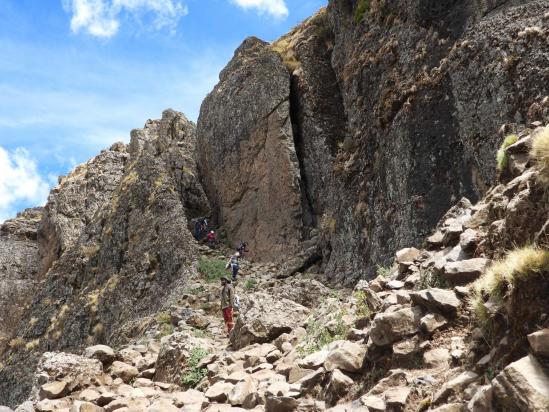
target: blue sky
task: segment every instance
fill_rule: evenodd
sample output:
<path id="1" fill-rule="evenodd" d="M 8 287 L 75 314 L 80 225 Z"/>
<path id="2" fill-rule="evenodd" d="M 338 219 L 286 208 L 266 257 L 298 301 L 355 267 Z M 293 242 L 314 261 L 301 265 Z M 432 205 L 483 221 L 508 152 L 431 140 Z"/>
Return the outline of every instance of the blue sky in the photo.
<path id="1" fill-rule="evenodd" d="M 26 207 L 42 204 L 58 175 L 67 173 L 74 165 L 85 161 L 116 141 L 127 141 L 131 128 L 142 127 L 148 118 L 158 118 L 163 109 L 170 107 L 183 112 L 192 120 L 197 119 L 201 101 L 217 82 L 219 73 L 243 39 L 251 35 L 270 41 L 275 39 L 326 4 L 327 0 L 0 0 L 0 175 L 0 222 Z"/>

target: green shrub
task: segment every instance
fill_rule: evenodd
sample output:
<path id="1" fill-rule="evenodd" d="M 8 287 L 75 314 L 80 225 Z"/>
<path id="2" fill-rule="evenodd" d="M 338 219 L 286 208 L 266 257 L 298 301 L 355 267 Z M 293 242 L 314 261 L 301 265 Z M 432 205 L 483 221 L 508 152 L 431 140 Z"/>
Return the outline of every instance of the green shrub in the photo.
<path id="1" fill-rule="evenodd" d="M 390 267 L 386 267 L 379 265 L 377 265 L 376 268 L 376 272 L 377 276 L 386 277 L 388 277 L 391 273 L 392 268 Z"/>
<path id="2" fill-rule="evenodd" d="M 247 279 L 245 283 L 245 288 L 248 290 L 252 289 L 257 286 L 257 281 L 254 279 L 250 279 L 252 278 L 248 279 Z"/>
<path id="3" fill-rule="evenodd" d="M 505 149 L 509 146 L 517 142 L 518 140 L 518 136 L 514 134 L 506 136 L 497 153 L 496 157 L 497 165 L 497 169 L 501 171 L 505 169 L 507 165 L 508 159 Z"/>
<path id="4" fill-rule="evenodd" d="M 354 296 L 356 300 L 356 316 L 360 318 L 369 318 L 371 314 L 370 308 L 368 307 L 365 292 L 361 290 L 359 290 L 354 293 Z"/>
<path id="5" fill-rule="evenodd" d="M 539 180 L 547 186 L 549 183 L 549 126 L 546 126 L 542 131 L 538 133 L 534 136 L 532 149 L 531 154 L 532 157 L 535 161 L 540 170 Z"/>
<path id="6" fill-rule="evenodd" d="M 304 345 L 298 348 L 298 351 L 302 356 L 316 352 L 320 350 L 325 346 L 334 341 L 344 339 L 349 329 L 343 320 L 343 317 L 346 313 L 344 309 L 337 311 L 334 318 L 336 322 L 335 328 L 331 332 L 326 326 L 326 319 L 311 319 L 307 325 L 307 334 Z"/>
<path id="7" fill-rule="evenodd" d="M 366 12 L 369 12 L 369 9 L 370 5 L 369 0 L 359 0 L 356 6 L 355 12 L 354 15 L 354 19 L 357 24 L 361 22 Z"/>
<path id="8" fill-rule="evenodd" d="M 489 327 L 489 323 L 493 314 L 500 312 L 504 307 L 508 291 L 515 288 L 517 281 L 536 274 L 549 270 L 549 251 L 530 246 L 526 246 L 512 251 L 504 258 L 494 263 L 474 284 L 472 297 L 470 302 L 473 310 L 480 324 L 485 327 Z M 486 303 L 486 298 L 490 303 L 490 310 L 488 310 Z"/>
<path id="9" fill-rule="evenodd" d="M 226 263 L 224 260 L 217 258 L 207 258 L 201 257 L 198 263 L 198 270 L 201 275 L 205 278 L 207 282 L 214 282 L 219 280 L 219 279 L 227 274 L 227 270 L 225 268 Z"/>
<path id="10" fill-rule="evenodd" d="M 174 326 L 170 323 L 162 323 L 160 326 L 160 336 L 162 337 L 170 335 L 174 333 Z"/>
<path id="11" fill-rule="evenodd" d="M 206 350 L 200 347 L 196 347 L 191 350 L 189 358 L 187 360 L 187 366 L 185 372 L 181 376 L 181 385 L 187 389 L 196 387 L 201 380 L 206 376 L 207 372 L 207 368 L 199 368 L 198 365 L 203 358 L 210 353 Z"/>
<path id="12" fill-rule="evenodd" d="M 159 324 L 167 324 L 171 323 L 171 318 L 169 312 L 165 311 L 164 311 L 156 314 L 155 319 Z"/>

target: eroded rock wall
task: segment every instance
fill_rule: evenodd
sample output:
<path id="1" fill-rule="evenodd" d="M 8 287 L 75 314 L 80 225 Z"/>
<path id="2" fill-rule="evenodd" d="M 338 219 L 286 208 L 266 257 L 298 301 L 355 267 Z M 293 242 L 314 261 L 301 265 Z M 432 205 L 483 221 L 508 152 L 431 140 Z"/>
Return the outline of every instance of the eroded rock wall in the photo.
<path id="1" fill-rule="evenodd" d="M 496 179 L 495 153 L 504 135 L 497 131 L 505 124 L 538 121 L 543 99 L 549 92 L 547 25 L 548 3 L 543 1 L 372 1 L 331 0 L 326 11 L 321 11 L 272 44 L 286 70 L 285 75 L 275 58 L 250 58 L 244 51 L 258 40 L 246 40 L 221 76 L 220 83 L 204 103 L 198 127 L 201 173 L 215 212 L 233 241 L 249 240 L 255 245 L 255 259 L 271 258 L 270 250 L 283 250 L 294 236 L 309 237 L 311 228 L 319 229 L 324 257 L 324 269 L 336 282 L 351 284 L 358 279 L 374 277 L 376 266 L 388 264 L 394 252 L 405 245 L 418 244 L 451 205 L 464 196 L 475 202 Z M 249 196 L 245 198 L 235 194 L 248 192 L 230 185 L 243 181 L 258 194 L 272 183 L 274 177 L 262 182 L 263 174 L 241 174 L 248 167 L 279 172 L 259 156 L 249 157 L 239 141 L 261 126 L 260 120 L 280 101 L 288 100 L 289 108 L 278 106 L 292 121 L 293 147 L 298 159 L 292 163 L 292 172 L 300 177 L 293 188 L 291 208 L 274 197 L 267 205 Z M 285 206 L 280 213 L 297 217 L 272 224 L 273 207 Z M 241 227 L 264 226 L 271 228 L 267 239 Z M 274 151 L 280 159 L 288 150 L 289 139 Z M 264 106 L 263 90 L 270 90 L 271 104 Z M 304 230 L 287 231 L 288 226 Z"/>
<path id="2" fill-rule="evenodd" d="M 230 241 L 248 240 L 251 257 L 275 258 L 293 253 L 302 235 L 302 219 L 300 170 L 295 148 L 290 113 L 290 78 L 278 54 L 271 49 L 270 45 L 256 38 L 247 38 L 236 51 L 234 57 L 220 75 L 220 81 L 203 102 L 198 123 L 198 165 L 205 189 L 212 206 L 214 221 L 224 226 Z"/>
<path id="3" fill-rule="evenodd" d="M 32 295 L 39 280 L 39 273 L 40 261 L 37 240 L 37 229 L 42 216 L 42 208 L 24 210 L 16 218 L 8 220 L 0 226 L 0 349 L 0 353 L 4 350 L 5 346 L 9 345 L 11 337 L 27 305 L 32 299 Z"/>
<path id="4" fill-rule="evenodd" d="M 2 356 L 3 365 L 0 369 L 0 403 L 14 404 L 25 397 L 31 385 L 30 376 L 41 353 L 53 350 L 73 351 L 93 343 L 118 344 L 136 334 L 149 321 L 147 317 L 166 305 L 183 288 L 195 255 L 195 243 L 189 230 L 187 217 L 209 214 L 206 198 L 197 179 L 194 154 L 195 126 L 179 113 L 167 109 L 160 120 L 149 120 L 143 129 L 134 130 L 128 147 L 118 144 L 79 168 L 52 191 L 46 210 L 46 223 L 57 254 L 17 328 L 14 338 L 20 344 L 11 346 Z M 73 221 L 61 210 L 87 210 L 82 214 L 75 212 Z M 103 189 L 90 190 L 95 184 L 102 185 Z M 48 254 L 50 244 L 46 243 L 43 253 Z"/>

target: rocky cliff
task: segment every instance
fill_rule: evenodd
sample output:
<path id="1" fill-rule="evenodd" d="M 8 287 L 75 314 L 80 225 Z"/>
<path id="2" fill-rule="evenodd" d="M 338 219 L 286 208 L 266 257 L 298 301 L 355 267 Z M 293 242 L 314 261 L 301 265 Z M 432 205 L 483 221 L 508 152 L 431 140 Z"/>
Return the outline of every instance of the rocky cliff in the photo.
<path id="1" fill-rule="evenodd" d="M 3 356 L 4 362 L 0 371 L 0 391 L 3 402 L 12 402 L 26 395 L 30 387 L 29 371 L 34 369 L 38 356 L 44 351 L 57 349 L 74 350 L 92 342 L 121 342 L 138 333 L 143 323 L 169 301 L 171 294 L 186 284 L 185 280 L 194 261 L 195 247 L 188 225 L 188 219 L 209 214 L 209 210 L 205 196 L 197 179 L 194 155 L 195 126 L 179 113 L 169 110 L 164 112 L 161 120 L 148 121 L 144 128 L 132 131 L 130 145 L 116 144 L 60 180 L 60 184 L 52 192 L 42 214 L 38 211 L 27 212 L 2 226 L 2 260 L 9 260 L 6 283 L 3 278 L 1 285 L 13 292 L 0 301 L 3 308 L 10 308 L 3 316 L 7 331 L 15 331 Z M 21 295 L 21 288 L 39 282 L 34 292 Z M 20 316 L 21 308 L 26 306 L 24 314 Z"/>
<path id="2" fill-rule="evenodd" d="M 245 41 L 221 75 L 219 83 L 203 104 L 198 125 L 198 146 L 201 173 L 217 220 L 228 228 L 232 242 L 245 238 L 255 247 L 254 257 L 267 259 L 318 229 L 322 232 L 325 270 L 337 281 L 348 284 L 374 275 L 376 265 L 384 265 L 399 246 L 418 243 L 452 204 L 463 195 L 475 201 L 496 178 L 494 151 L 502 138 L 498 131 L 502 124 L 540 120 L 541 100 L 549 91 L 546 1 L 455 2 L 413 1 L 369 1 L 331 0 L 329 6 L 269 46 L 253 38 Z M 273 136 L 268 156 L 249 149 L 256 135 Z M 292 184 L 280 185 L 282 172 L 290 175 Z M 261 172 L 262 165 L 273 165 L 268 174 Z M 246 207 L 235 206 L 242 198 Z M 263 190 L 277 188 L 274 193 Z"/>
<path id="3" fill-rule="evenodd" d="M 26 211 L 0 226 L 0 402 L 14 406 L 29 399 L 18 411 L 85 410 L 238 410 L 242 407 L 259 411 L 388 410 L 544 410 L 549 398 L 544 382 L 549 379 L 541 366 L 548 356 L 547 341 L 547 201 L 544 183 L 549 180 L 549 138 L 540 125 L 549 123 L 549 5 L 546 1 L 332 0 L 328 6 L 273 43 L 248 37 L 220 75 L 220 81 L 203 102 L 197 127 L 172 109 L 133 132 L 129 145 L 118 143 L 60 179 L 44 208 Z M 240 240 L 248 241 L 251 261 L 242 262 L 245 281 L 237 286 L 243 302 L 234 333 L 227 340 L 220 320 L 216 281 L 223 271 L 225 257 Z M 231 245 L 214 252 L 196 243 L 189 230 L 191 219 L 209 215 Z M 546 142 L 534 150 L 533 141 Z"/>

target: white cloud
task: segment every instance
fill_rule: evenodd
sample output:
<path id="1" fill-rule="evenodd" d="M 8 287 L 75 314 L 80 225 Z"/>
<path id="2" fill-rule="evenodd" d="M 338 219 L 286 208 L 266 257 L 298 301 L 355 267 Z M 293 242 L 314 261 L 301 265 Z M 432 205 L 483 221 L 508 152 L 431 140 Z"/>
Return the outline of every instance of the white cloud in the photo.
<path id="1" fill-rule="evenodd" d="M 4 148 L 0 146 L 0 222 L 15 215 L 20 202 L 28 204 L 39 205 L 43 205 L 46 201 L 49 191 L 49 185 L 39 174 L 37 168 L 36 163 L 25 149 L 19 148 L 12 152 L 8 152 Z"/>
<path id="2" fill-rule="evenodd" d="M 235 4 L 245 9 L 256 9 L 259 14 L 269 14 L 276 18 L 285 18 L 288 16 L 289 12 L 284 0 L 230 0 Z"/>
<path id="3" fill-rule="evenodd" d="M 94 36 L 101 37 L 112 37 L 118 32 L 120 25 L 120 21 L 122 13 L 127 13 L 137 18 L 146 13 L 154 14 L 154 18 L 152 23 L 155 29 L 161 29 L 165 28 L 174 33 L 180 18 L 188 14 L 188 10 L 187 6 L 176 0 L 63 0 L 63 4 L 66 10 L 72 12 L 71 25 L 71 29 L 75 34 L 83 30 Z"/>

